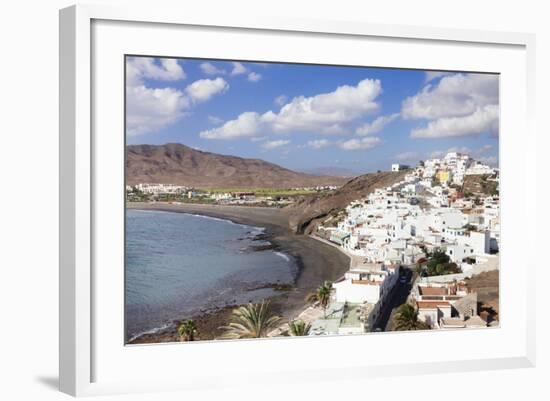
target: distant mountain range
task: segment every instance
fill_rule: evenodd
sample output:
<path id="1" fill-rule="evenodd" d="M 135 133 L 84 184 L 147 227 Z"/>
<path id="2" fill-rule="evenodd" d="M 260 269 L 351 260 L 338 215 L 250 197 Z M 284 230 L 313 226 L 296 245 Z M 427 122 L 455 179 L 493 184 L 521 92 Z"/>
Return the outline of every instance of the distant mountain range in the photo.
<path id="1" fill-rule="evenodd" d="M 349 180 L 341 176 L 307 174 L 290 170 L 269 162 L 258 159 L 250 159 L 207 152 L 197 150 L 181 144 L 172 143 L 163 145 L 127 145 L 126 150 L 126 177 L 128 186 L 140 183 L 169 183 L 200 188 L 284 188 L 326 185 L 342 185 Z"/>
<path id="2" fill-rule="evenodd" d="M 320 167 L 308 169 L 300 170 L 305 173 L 320 176 L 325 176 L 346 177 L 351 178 L 359 175 L 362 173 L 349 169 L 340 167 L 328 166 L 323 166 L 325 167 Z"/>

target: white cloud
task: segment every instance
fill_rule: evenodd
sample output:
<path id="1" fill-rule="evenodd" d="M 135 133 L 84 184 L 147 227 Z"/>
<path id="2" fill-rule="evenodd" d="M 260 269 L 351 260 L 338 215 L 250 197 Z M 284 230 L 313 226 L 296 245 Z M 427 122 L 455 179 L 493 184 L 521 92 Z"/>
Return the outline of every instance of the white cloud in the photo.
<path id="1" fill-rule="evenodd" d="M 126 81 L 127 85 L 136 86 L 143 84 L 143 78 L 165 81 L 173 81 L 185 79 L 186 75 L 183 69 L 176 59 L 168 59 L 164 58 L 159 61 L 149 57 L 129 57 L 126 61 Z"/>
<path id="2" fill-rule="evenodd" d="M 258 73 L 254 72 L 250 72 L 248 75 L 248 81 L 253 82 L 257 82 L 261 80 L 262 79 L 262 75 Z"/>
<path id="3" fill-rule="evenodd" d="M 326 135 L 343 135 L 348 133 L 350 132 L 346 128 L 339 124 L 333 124 L 323 127 L 319 128 L 319 133 Z"/>
<path id="4" fill-rule="evenodd" d="M 498 135 L 498 107 L 499 83 L 497 75 L 481 74 L 456 74 L 445 76 L 435 85 L 429 84 L 424 87 L 420 93 L 404 100 L 402 106 L 402 116 L 406 119 L 423 119 L 429 121 L 428 125 L 422 128 L 412 129 L 411 138 L 429 138 L 456 137 L 489 133 Z"/>
<path id="5" fill-rule="evenodd" d="M 496 164 L 489 162 L 494 162 L 495 156 L 490 156 L 485 154 L 493 149 L 493 145 L 487 144 L 477 149 L 472 149 L 465 146 L 457 147 L 451 147 L 446 150 L 439 150 L 433 151 L 430 155 L 431 158 L 440 158 L 444 157 L 447 153 L 454 152 L 466 154 L 477 160 L 491 164 Z"/>
<path id="6" fill-rule="evenodd" d="M 399 161 L 413 161 L 420 160 L 422 157 L 418 152 L 410 151 L 401 153 L 395 155 L 395 159 Z"/>
<path id="7" fill-rule="evenodd" d="M 498 132 L 498 124 L 499 110 L 497 105 L 488 105 L 478 109 L 471 114 L 463 117 L 452 117 L 442 118 L 429 122 L 427 126 L 423 128 L 413 129 L 411 132 L 411 138 L 435 138 L 456 137 L 476 135 L 487 132 L 494 133 Z"/>
<path id="8" fill-rule="evenodd" d="M 282 146 L 284 146 L 290 143 L 292 141 L 288 140 L 275 140 L 271 141 L 268 141 L 261 145 L 262 147 L 263 148 L 269 150 L 281 147 Z"/>
<path id="9" fill-rule="evenodd" d="M 379 106 L 376 99 L 382 90 L 380 80 L 364 79 L 355 86 L 344 85 L 331 92 L 309 97 L 300 96 L 293 99 L 282 107 L 278 113 L 271 111 L 261 114 L 254 112 L 246 112 L 242 114 L 235 120 L 230 121 L 217 129 L 201 132 L 201 137 L 215 139 L 247 137 L 270 133 L 286 133 L 299 131 L 304 132 L 319 132 L 325 134 L 339 134 L 343 132 L 342 124 L 348 123 L 377 110 Z"/>
<path id="10" fill-rule="evenodd" d="M 329 125 L 349 122 L 371 112 L 376 111 L 379 107 L 375 100 L 381 92 L 381 85 L 379 80 L 364 79 L 355 86 L 344 85 L 339 87 L 334 91 L 310 97 L 296 97 L 289 103 L 283 106 L 278 114 L 271 112 L 264 114 L 265 118 L 271 122 L 274 130 L 280 132 L 300 130 L 308 131 L 321 129 Z"/>
<path id="11" fill-rule="evenodd" d="M 345 141 L 339 143 L 339 147 L 344 150 L 366 150 L 371 149 L 375 147 L 381 143 L 380 138 L 376 137 L 367 137 L 360 139 L 352 139 Z"/>
<path id="12" fill-rule="evenodd" d="M 130 136 L 135 136 L 157 131 L 175 122 L 185 115 L 186 111 L 190 105 L 189 99 L 181 91 L 171 88 L 148 88 L 143 85 L 127 87 L 126 117 L 127 133 Z"/>
<path id="13" fill-rule="evenodd" d="M 459 146 L 461 147 L 455 146 L 454 147 L 450 147 L 446 152 L 447 153 L 453 152 L 471 155 L 472 154 L 474 153 L 471 149 L 465 146 Z"/>
<path id="14" fill-rule="evenodd" d="M 209 115 L 208 118 L 208 122 L 213 125 L 219 125 L 223 123 L 223 119 L 220 118 L 216 116 Z"/>
<path id="15" fill-rule="evenodd" d="M 483 163 L 491 166 L 496 167 L 498 166 L 498 157 L 496 156 L 485 156 L 477 158 L 477 160 Z"/>
<path id="16" fill-rule="evenodd" d="M 493 105 L 498 104 L 498 76 L 485 74 L 457 74 L 442 78 L 436 86 L 429 85 L 425 86 L 421 92 L 414 96 L 405 99 L 402 106 L 402 114 L 404 118 L 419 119 L 417 118 L 432 119 L 456 116 L 465 116 L 474 112 L 479 108 L 488 105 Z"/>
<path id="17" fill-rule="evenodd" d="M 199 65 L 202 72 L 208 75 L 221 75 L 226 74 L 226 71 L 217 67 L 211 63 L 210 62 L 206 62 Z"/>
<path id="18" fill-rule="evenodd" d="M 158 131 L 176 122 L 187 114 L 194 103 L 206 100 L 221 90 L 216 90 L 217 83 L 210 88 L 205 88 L 204 83 L 196 82 L 188 86 L 184 91 L 173 87 L 157 88 L 148 87 L 145 80 L 174 81 L 182 80 L 187 76 L 176 59 L 162 59 L 158 60 L 148 57 L 132 57 L 127 59 L 126 68 L 126 119 L 127 135 L 132 136 L 142 135 Z M 221 89 L 227 90 L 227 86 Z"/>
<path id="19" fill-rule="evenodd" d="M 332 144 L 332 142 L 326 139 L 320 139 L 316 140 L 311 140 L 307 142 L 306 146 L 315 149 L 320 149 L 328 146 Z"/>
<path id="20" fill-rule="evenodd" d="M 247 74 L 247 77 L 248 81 L 253 82 L 257 82 L 261 80 L 262 79 L 262 75 L 258 73 L 251 71 L 241 63 L 239 62 L 232 62 L 232 69 L 230 75 L 234 76 L 239 75 Z"/>
<path id="21" fill-rule="evenodd" d="M 364 136 L 380 132 L 385 126 L 393 121 L 399 117 L 399 113 L 395 113 L 390 115 L 384 116 L 380 116 L 370 123 L 366 123 L 356 129 L 356 135 Z"/>
<path id="22" fill-rule="evenodd" d="M 231 75 L 239 75 L 244 74 L 248 72 L 248 70 L 242 63 L 238 62 L 232 62 L 233 69 L 232 67 Z"/>
<path id="23" fill-rule="evenodd" d="M 438 78 L 452 74 L 453 73 L 441 71 L 426 71 L 425 74 L 425 81 L 426 83 Z"/>
<path id="24" fill-rule="evenodd" d="M 283 106 L 288 101 L 288 97 L 284 95 L 279 95 L 281 96 L 277 96 L 274 100 L 274 103 L 279 106 Z"/>
<path id="25" fill-rule="evenodd" d="M 148 57 L 129 57 L 126 61 L 126 119 L 127 135 L 135 136 L 157 131 L 175 122 L 184 116 L 190 105 L 190 101 L 181 90 L 173 88 L 148 88 L 143 81 L 147 79 L 163 81 L 175 81 L 185 79 L 186 75 L 176 59 L 162 59 L 158 60 Z"/>
<path id="26" fill-rule="evenodd" d="M 437 159 L 441 158 L 445 156 L 447 152 L 439 150 L 438 150 L 431 152 L 430 157 L 431 158 L 433 159 Z"/>
<path id="27" fill-rule="evenodd" d="M 220 127 L 209 130 L 203 131 L 199 134 L 201 138 L 210 139 L 231 139 L 243 137 L 255 137 L 258 133 L 261 122 L 260 114 L 253 112 L 244 112 L 237 119 L 228 121 Z"/>
<path id="28" fill-rule="evenodd" d="M 189 85 L 185 90 L 187 94 L 193 101 L 198 102 L 203 102 L 208 100 L 214 95 L 219 93 L 224 92 L 229 88 L 229 84 L 222 78 L 219 77 L 213 80 L 209 79 L 204 79 L 198 80 Z"/>

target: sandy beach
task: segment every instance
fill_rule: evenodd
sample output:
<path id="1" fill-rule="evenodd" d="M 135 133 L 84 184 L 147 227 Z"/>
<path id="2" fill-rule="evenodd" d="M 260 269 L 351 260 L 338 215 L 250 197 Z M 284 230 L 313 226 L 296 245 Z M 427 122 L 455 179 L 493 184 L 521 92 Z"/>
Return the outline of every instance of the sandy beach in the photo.
<path id="1" fill-rule="evenodd" d="M 275 249 L 294 257 L 300 269 L 293 289 L 278 292 L 281 294 L 271 299 L 274 311 L 285 319 L 293 319 L 306 308 L 305 296 L 326 280 L 333 281 L 340 277 L 348 270 L 350 263 L 349 258 L 334 247 L 321 242 L 307 236 L 293 233 L 288 226 L 288 218 L 282 209 L 275 208 L 194 204 L 172 204 L 156 202 L 158 203 L 128 203 L 126 207 L 135 209 L 164 211 L 195 214 L 227 219 L 238 223 L 266 228 L 265 239 L 271 242 Z M 199 340 L 210 340 L 218 337 L 221 333 L 218 327 L 226 324 L 232 308 L 224 308 L 202 315 L 193 317 L 199 331 Z M 131 344 L 176 341 L 177 337 L 173 327 L 156 333 L 143 335 L 133 340 Z"/>

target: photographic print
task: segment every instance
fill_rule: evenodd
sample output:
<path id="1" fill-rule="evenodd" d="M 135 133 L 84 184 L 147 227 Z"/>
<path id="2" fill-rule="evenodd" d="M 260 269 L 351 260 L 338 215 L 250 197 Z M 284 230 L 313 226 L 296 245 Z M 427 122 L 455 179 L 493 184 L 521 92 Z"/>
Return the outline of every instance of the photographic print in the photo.
<path id="1" fill-rule="evenodd" d="M 309 336 L 364 335 L 375 332 L 485 329 L 499 326 L 499 245 L 500 241 L 499 152 L 499 74 L 347 66 L 127 55 L 125 62 L 125 342 L 134 344 Z"/>

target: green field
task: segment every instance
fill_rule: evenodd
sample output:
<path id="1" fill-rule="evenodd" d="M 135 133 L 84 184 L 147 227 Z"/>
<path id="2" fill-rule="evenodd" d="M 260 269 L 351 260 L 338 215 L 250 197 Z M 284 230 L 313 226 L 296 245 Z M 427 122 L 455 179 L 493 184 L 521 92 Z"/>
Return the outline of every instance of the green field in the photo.
<path id="1" fill-rule="evenodd" d="M 263 188 L 211 188 L 209 189 L 200 189 L 200 191 L 208 192 L 213 193 L 227 193 L 248 192 L 252 192 L 259 196 L 295 196 L 313 194 L 319 192 L 315 190 L 301 190 L 285 189 Z"/>

